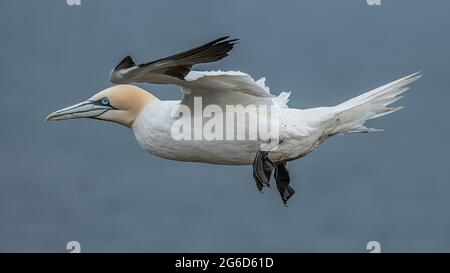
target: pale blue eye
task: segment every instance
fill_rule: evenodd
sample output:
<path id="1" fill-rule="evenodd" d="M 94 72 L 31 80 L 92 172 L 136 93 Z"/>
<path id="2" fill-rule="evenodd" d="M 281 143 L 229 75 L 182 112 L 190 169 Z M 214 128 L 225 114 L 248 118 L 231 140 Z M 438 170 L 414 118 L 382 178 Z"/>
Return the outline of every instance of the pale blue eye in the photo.
<path id="1" fill-rule="evenodd" d="M 105 97 L 101 99 L 100 102 L 101 104 L 106 106 L 109 105 L 109 99 L 106 97 Z"/>

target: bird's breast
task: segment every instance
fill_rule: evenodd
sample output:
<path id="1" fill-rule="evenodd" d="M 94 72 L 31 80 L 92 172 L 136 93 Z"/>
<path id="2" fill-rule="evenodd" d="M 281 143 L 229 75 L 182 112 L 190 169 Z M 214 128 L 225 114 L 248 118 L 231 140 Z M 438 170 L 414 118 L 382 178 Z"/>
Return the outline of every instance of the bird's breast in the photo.
<path id="1" fill-rule="evenodd" d="M 179 139 L 173 135 L 173 128 L 177 118 L 172 116 L 173 108 L 178 104 L 165 102 L 160 105 L 153 106 L 143 112 L 136 120 L 132 128 L 136 139 L 140 146 L 152 154 L 163 158 L 180 161 L 199 162 L 215 164 L 232 165 L 246 165 L 252 163 L 260 142 L 255 140 L 207 140 L 203 138 L 199 140 L 193 139 Z"/>

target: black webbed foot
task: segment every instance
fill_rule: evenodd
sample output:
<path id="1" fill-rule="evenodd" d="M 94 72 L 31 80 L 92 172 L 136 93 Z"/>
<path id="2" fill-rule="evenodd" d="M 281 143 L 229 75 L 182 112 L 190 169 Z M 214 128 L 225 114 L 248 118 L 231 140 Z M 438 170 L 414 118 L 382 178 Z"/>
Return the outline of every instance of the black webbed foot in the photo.
<path id="1" fill-rule="evenodd" d="M 282 163 L 276 164 L 275 169 L 275 174 L 274 174 L 278 190 L 285 206 L 287 206 L 287 202 L 289 199 L 295 192 L 295 190 L 289 185 L 290 181 L 289 172 L 286 168 L 286 162 Z"/>
<path id="2" fill-rule="evenodd" d="M 260 151 L 258 150 L 253 163 L 253 176 L 255 180 L 258 190 L 261 191 L 263 187 L 270 187 L 270 179 L 272 172 L 275 168 L 273 163 L 272 163 L 268 157 L 268 152 L 266 151 Z"/>

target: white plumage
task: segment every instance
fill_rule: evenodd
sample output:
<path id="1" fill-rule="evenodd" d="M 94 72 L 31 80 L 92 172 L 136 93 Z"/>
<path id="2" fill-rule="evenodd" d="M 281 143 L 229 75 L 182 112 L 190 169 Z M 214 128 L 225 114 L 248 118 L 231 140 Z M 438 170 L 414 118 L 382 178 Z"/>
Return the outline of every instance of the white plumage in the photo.
<path id="1" fill-rule="evenodd" d="M 277 97 L 273 97 L 263 80 L 255 81 L 247 74 L 240 72 L 200 72 L 194 71 L 187 75 L 189 82 L 183 87 L 184 95 L 183 101 L 159 101 L 146 108 L 137 119 L 132 128 L 138 142 L 147 151 L 158 156 L 174 160 L 200 162 L 218 164 L 239 165 L 252 164 L 257 149 L 261 141 L 240 141 L 234 140 L 212 141 L 174 140 L 171 136 L 171 128 L 176 119 L 170 115 L 180 103 L 191 105 L 191 96 L 201 95 L 204 101 L 221 105 L 243 103 L 259 103 L 274 104 L 279 107 L 280 119 L 280 144 L 278 149 L 270 152 L 269 157 L 274 162 L 281 162 L 293 160 L 306 155 L 315 149 L 330 136 L 351 132 L 372 132 L 380 130 L 365 127 L 364 123 L 368 120 L 386 115 L 402 108 L 388 106 L 399 99 L 399 95 L 409 89 L 405 86 L 421 77 L 420 73 L 413 74 L 358 96 L 333 107 L 324 107 L 308 109 L 296 109 L 287 107 L 289 93 L 282 93 Z M 203 86 L 208 86 L 209 90 L 202 90 Z M 238 89 L 243 86 L 247 88 Z"/>
<path id="2" fill-rule="evenodd" d="M 207 72 L 191 71 L 192 65 L 217 61 L 228 55 L 236 40 L 228 40 L 228 37 L 223 37 L 196 48 L 151 62 L 137 65 L 130 56 L 125 57 L 110 73 L 111 82 L 121 84 L 105 89 L 84 102 L 56 111 L 48 116 L 47 120 L 59 120 L 86 117 L 116 122 L 132 129 L 139 144 L 147 151 L 157 156 L 173 160 L 230 165 L 253 165 L 253 174 L 258 189 L 269 186 L 272 171 L 282 199 L 285 204 L 295 191 L 290 185 L 289 173 L 286 168 L 286 162 L 305 156 L 314 150 L 329 137 L 350 132 L 366 133 L 380 130 L 366 127 L 366 121 L 389 114 L 400 109 L 389 105 L 401 98 L 400 94 L 408 90 L 407 85 L 420 78 L 422 73 L 415 73 L 353 98 L 335 106 L 306 109 L 289 108 L 287 105 L 290 93 L 282 92 L 276 97 L 265 84 L 265 77 L 256 81 L 247 73 L 232 71 L 213 71 Z M 190 110 L 189 115 L 197 121 L 208 121 L 212 116 L 212 112 L 205 116 L 205 112 L 208 106 L 214 106 L 224 111 L 223 117 L 232 121 L 238 132 L 241 128 L 250 135 L 258 135 L 257 129 L 265 125 L 277 129 L 276 139 L 252 138 L 178 138 L 173 135 L 173 129 L 180 119 L 172 114 L 184 109 Z M 172 84 L 180 86 L 183 94 L 181 101 L 162 101 L 141 88 L 127 84 L 133 82 L 144 82 L 162 84 Z M 267 111 L 247 112 L 243 108 L 228 110 L 229 105 L 235 106 L 268 108 Z M 269 142 L 276 144 L 276 148 L 268 151 L 261 148 Z M 190 125 L 194 137 L 204 129 Z M 276 115 L 278 119 L 258 119 L 261 114 L 266 117 Z M 239 119 L 238 116 L 248 114 L 248 119 Z M 214 124 L 215 131 L 221 126 Z M 197 106 L 199 97 L 202 105 Z M 227 124 L 224 130 L 231 130 Z"/>

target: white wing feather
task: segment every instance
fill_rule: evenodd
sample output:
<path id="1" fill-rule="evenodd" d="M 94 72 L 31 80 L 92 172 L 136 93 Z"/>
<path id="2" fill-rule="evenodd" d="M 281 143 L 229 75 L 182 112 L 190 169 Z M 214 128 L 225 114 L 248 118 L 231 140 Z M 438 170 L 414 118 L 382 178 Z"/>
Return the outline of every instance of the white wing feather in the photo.
<path id="1" fill-rule="evenodd" d="M 280 107 L 286 107 L 290 93 L 282 92 L 277 98 L 270 93 L 270 88 L 265 85 L 265 77 L 256 81 L 248 74 L 238 71 L 192 71 L 185 77 L 185 81 L 181 85 L 184 95 L 182 100 L 182 104 L 191 105 L 194 96 L 202 97 L 204 104 L 232 105 L 243 104 L 241 105 L 256 104 L 274 104 Z"/>

